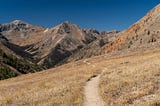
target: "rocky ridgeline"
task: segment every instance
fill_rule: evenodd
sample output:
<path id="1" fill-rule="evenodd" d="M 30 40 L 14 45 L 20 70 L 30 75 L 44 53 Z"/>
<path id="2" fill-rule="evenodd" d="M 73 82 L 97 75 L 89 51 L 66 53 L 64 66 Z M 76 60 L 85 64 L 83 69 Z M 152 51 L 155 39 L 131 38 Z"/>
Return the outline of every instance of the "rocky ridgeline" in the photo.
<path id="1" fill-rule="evenodd" d="M 0 33 L 13 44 L 22 47 L 23 50 L 29 54 L 32 55 L 32 62 L 36 62 L 47 67 L 47 68 L 52 67 L 61 62 L 65 60 L 75 53 L 79 51 L 81 49 L 88 46 L 95 41 L 98 42 L 98 40 L 102 41 L 106 36 L 108 41 L 108 39 L 112 40 L 112 38 L 116 36 L 113 35 L 119 32 L 117 31 L 106 32 L 104 31 L 98 31 L 94 29 L 91 28 L 87 29 L 83 29 L 72 23 L 67 21 L 63 23 L 52 28 L 46 28 L 38 26 L 34 26 L 25 22 L 18 20 L 16 20 L 12 22 L 7 24 L 1 24 L 0 27 Z M 95 56 L 93 55 L 89 53 L 88 55 Z M 86 58 L 84 55 L 82 58 Z"/>
<path id="2" fill-rule="evenodd" d="M 16 20 L 12 22 L 7 24 L 1 24 L 0 27 L 0 32 L 13 30 L 17 31 L 28 30 L 28 29 L 30 25 L 28 23 L 18 20 Z"/>

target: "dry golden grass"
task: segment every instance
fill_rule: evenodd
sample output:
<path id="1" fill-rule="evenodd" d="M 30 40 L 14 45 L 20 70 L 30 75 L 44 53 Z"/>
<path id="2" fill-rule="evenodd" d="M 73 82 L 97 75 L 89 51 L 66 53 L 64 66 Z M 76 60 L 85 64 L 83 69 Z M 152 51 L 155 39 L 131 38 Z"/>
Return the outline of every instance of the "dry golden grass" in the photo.
<path id="1" fill-rule="evenodd" d="M 93 69 L 94 67 L 85 63 L 86 62 L 80 61 L 79 62 L 67 64 L 57 68 L 33 74 L 31 74 L 20 76 L 16 78 L 8 79 L 9 80 L 0 81 L 0 105 L 4 105 L 21 106 L 35 105 L 46 106 L 82 106 L 83 100 L 83 87 L 86 81 L 92 76 L 99 73 L 98 70 Z"/>
<path id="2" fill-rule="evenodd" d="M 139 54 L 127 57 L 117 59 L 113 59 L 109 61 L 106 61 L 105 70 L 101 78 L 100 85 L 100 92 L 106 104 L 106 106 L 122 106 L 127 105 L 132 106 L 130 105 L 137 106 L 160 106 L 160 52 L 158 51 L 156 52 L 152 52 Z"/>
<path id="3" fill-rule="evenodd" d="M 137 54 L 124 57 L 124 56 L 120 57 L 120 56 L 110 59 L 106 56 L 99 56 L 94 58 L 83 60 L 76 62 L 67 64 L 62 66 L 37 73 L 19 76 L 20 77 L 0 81 L 0 105 L 11 106 L 9 105 L 16 106 L 29 106 L 27 105 L 36 106 L 82 106 L 84 101 L 84 86 L 87 80 L 93 76 L 99 74 L 103 71 L 104 72 L 101 78 L 100 85 L 100 92 L 106 104 L 106 106 L 111 105 L 116 106 L 133 105 L 137 106 L 138 105 L 142 106 L 144 105 L 159 106 L 160 96 L 160 51 L 150 52 Z"/>

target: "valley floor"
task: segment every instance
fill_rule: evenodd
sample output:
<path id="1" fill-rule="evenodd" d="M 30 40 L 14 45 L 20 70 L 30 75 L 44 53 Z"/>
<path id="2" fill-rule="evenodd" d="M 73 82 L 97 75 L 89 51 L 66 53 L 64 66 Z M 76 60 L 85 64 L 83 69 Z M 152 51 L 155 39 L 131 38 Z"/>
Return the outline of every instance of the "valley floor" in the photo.
<path id="1" fill-rule="evenodd" d="M 129 105 L 133 105 L 137 106 L 138 105 L 142 106 L 147 105 L 156 106 L 160 105 L 160 60 L 160 53 L 159 49 L 154 51 L 150 51 L 136 54 L 128 56 L 117 57 L 110 59 L 106 56 L 101 56 L 89 59 L 87 59 L 71 63 L 55 68 L 40 72 L 32 74 L 22 75 L 18 77 L 0 81 L 0 105 L 5 105 L 6 106 L 10 105 L 15 106 L 21 105 L 26 106 L 30 105 L 43 106 L 83 106 L 85 99 L 85 90 L 86 84 L 90 82 L 96 80 L 92 77 L 98 78 L 94 76 L 99 75 L 99 86 L 97 86 L 97 94 L 102 97 L 105 106 L 114 106 L 118 105 L 120 106 Z M 94 84 L 91 82 L 90 84 L 95 88 Z"/>

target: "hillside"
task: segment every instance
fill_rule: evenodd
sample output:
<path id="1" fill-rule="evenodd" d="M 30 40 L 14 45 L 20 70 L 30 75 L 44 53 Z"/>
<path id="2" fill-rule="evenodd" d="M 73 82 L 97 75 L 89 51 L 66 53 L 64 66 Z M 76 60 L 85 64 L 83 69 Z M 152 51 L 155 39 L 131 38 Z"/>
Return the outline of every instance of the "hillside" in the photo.
<path id="1" fill-rule="evenodd" d="M 118 51 L 126 52 L 131 51 L 131 52 L 136 51 L 141 51 L 149 49 L 153 49 L 159 47 L 160 37 L 160 5 L 158 5 L 148 13 L 141 19 L 134 24 L 126 30 L 122 32 L 121 33 L 114 41 L 109 44 L 104 46 L 102 49 L 101 54 L 117 52 Z"/>

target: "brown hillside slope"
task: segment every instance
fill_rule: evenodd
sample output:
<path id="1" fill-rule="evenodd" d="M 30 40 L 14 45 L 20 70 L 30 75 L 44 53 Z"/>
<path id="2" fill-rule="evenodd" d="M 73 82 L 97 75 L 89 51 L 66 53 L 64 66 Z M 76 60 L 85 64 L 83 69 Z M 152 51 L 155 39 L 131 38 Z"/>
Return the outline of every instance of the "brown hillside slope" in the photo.
<path id="1" fill-rule="evenodd" d="M 108 45 L 104 46 L 101 52 L 103 54 L 111 52 L 114 52 L 122 50 L 126 50 L 126 51 L 130 50 L 134 51 L 139 50 L 144 50 L 150 48 L 150 49 L 154 47 L 155 48 L 160 46 L 160 4 L 159 4 L 145 16 L 133 25 L 126 30 L 121 33 L 115 40 Z"/>

